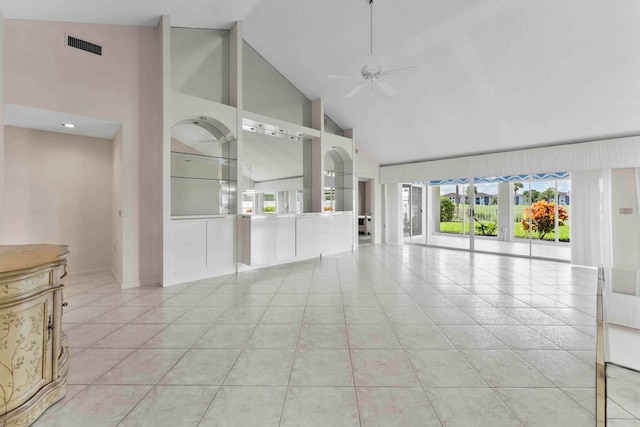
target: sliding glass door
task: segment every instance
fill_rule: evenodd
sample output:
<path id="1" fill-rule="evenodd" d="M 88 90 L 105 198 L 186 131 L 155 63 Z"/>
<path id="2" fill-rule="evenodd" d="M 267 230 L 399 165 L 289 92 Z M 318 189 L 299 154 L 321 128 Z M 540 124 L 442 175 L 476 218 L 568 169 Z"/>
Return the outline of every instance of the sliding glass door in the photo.
<path id="1" fill-rule="evenodd" d="M 429 182 L 430 201 L 434 205 L 429 211 L 427 241 L 428 245 L 514 255 L 563 260 L 570 260 L 570 235 L 569 231 L 570 209 L 570 181 L 568 172 L 555 173 L 451 179 Z"/>
<path id="2" fill-rule="evenodd" d="M 427 237 L 427 244 L 437 246 L 450 247 L 458 249 L 471 249 L 471 240 L 470 236 L 473 230 L 472 225 L 471 209 L 473 200 L 469 193 L 471 188 L 468 184 L 469 180 L 463 178 L 454 180 L 434 181 L 429 182 L 429 190 L 432 206 L 428 220 L 429 226 L 429 233 Z"/>
<path id="3" fill-rule="evenodd" d="M 407 184 L 403 184 L 402 191 L 402 204 L 403 226 L 403 237 L 411 239 L 421 237 L 423 234 L 423 222 L 424 218 L 423 205 L 423 190 L 422 186 Z"/>

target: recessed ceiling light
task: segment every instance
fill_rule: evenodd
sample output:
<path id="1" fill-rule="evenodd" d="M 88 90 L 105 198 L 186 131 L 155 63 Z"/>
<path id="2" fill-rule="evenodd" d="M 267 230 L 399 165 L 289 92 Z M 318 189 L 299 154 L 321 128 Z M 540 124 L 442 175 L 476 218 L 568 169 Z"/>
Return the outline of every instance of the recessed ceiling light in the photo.
<path id="1" fill-rule="evenodd" d="M 75 128 L 76 126 L 75 124 L 69 123 L 61 123 L 61 126 L 68 128 Z"/>

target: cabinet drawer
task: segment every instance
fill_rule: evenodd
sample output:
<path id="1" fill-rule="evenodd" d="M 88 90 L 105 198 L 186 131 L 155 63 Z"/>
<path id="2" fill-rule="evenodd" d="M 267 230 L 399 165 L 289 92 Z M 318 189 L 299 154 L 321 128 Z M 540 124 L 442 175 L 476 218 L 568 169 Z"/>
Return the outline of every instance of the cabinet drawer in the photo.
<path id="1" fill-rule="evenodd" d="M 31 276 L 25 277 L 19 280 L 7 282 L 0 284 L 0 300 L 24 294 L 53 284 L 53 278 L 51 269 L 45 271 L 41 271 Z"/>

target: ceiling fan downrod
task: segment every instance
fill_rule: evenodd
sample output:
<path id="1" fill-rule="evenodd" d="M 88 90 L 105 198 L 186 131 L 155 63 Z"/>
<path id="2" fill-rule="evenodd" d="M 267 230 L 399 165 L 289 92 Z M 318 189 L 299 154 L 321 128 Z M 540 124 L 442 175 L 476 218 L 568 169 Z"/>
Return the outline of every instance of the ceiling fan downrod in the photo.
<path id="1" fill-rule="evenodd" d="M 373 55 L 373 0 L 369 0 L 370 8 L 370 55 Z"/>

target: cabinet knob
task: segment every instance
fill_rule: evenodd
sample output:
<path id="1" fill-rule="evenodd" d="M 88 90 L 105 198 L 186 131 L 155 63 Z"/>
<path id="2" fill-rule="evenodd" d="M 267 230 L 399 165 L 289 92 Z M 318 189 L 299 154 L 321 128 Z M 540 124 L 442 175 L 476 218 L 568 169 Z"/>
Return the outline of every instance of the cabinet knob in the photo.
<path id="1" fill-rule="evenodd" d="M 67 307 L 68 306 L 68 302 L 63 302 L 62 307 Z"/>

